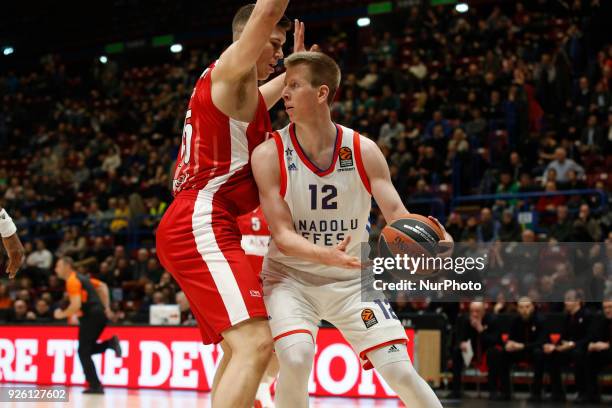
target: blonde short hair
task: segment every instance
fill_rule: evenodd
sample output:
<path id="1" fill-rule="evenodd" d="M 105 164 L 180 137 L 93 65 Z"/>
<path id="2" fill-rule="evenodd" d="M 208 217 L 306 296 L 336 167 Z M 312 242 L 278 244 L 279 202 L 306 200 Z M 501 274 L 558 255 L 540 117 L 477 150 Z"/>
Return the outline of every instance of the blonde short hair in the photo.
<path id="1" fill-rule="evenodd" d="M 304 65 L 308 66 L 310 73 L 310 82 L 313 87 L 318 87 L 325 84 L 329 89 L 327 101 L 330 106 L 333 102 L 335 95 L 340 84 L 341 76 L 340 68 L 334 60 L 328 56 L 320 52 L 305 51 L 292 54 L 284 60 L 284 65 L 288 68 L 294 67 L 300 65 Z"/>

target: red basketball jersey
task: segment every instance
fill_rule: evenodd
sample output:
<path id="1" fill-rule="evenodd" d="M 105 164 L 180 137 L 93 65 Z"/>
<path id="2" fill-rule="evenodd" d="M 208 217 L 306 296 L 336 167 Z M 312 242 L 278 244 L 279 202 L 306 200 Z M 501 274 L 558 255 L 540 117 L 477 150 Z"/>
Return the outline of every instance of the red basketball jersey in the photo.
<path id="1" fill-rule="evenodd" d="M 196 198 L 200 194 L 214 197 L 215 203 L 223 207 L 233 214 L 244 214 L 256 208 L 259 204 L 257 188 L 250 168 L 250 155 L 255 147 L 265 140 L 271 128 L 271 123 L 263 96 L 259 92 L 259 102 L 255 116 L 251 123 L 242 122 L 231 118 L 223 113 L 213 104 L 211 92 L 211 73 L 215 68 L 214 62 L 204 72 L 197 82 L 190 100 L 184 124 L 181 147 L 178 156 L 173 181 L 173 194 Z"/>
<path id="2" fill-rule="evenodd" d="M 237 218 L 238 223 L 242 236 L 241 245 L 245 252 L 255 272 L 259 274 L 261 272 L 263 259 L 267 252 L 270 235 L 268 226 L 260 206 L 258 208 L 251 212 L 243 215 Z"/>

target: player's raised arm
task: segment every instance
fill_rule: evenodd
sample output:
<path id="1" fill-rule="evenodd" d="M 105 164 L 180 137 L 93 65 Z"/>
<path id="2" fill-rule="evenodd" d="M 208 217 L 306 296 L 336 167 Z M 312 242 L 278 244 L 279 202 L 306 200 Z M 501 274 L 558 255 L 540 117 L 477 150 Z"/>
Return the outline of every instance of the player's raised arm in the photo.
<path id="1" fill-rule="evenodd" d="M 281 179 L 277 149 L 273 139 L 269 139 L 254 150 L 251 159 L 253 173 L 258 187 L 261 207 L 268 222 L 271 236 L 279 250 L 285 255 L 295 257 L 312 262 L 338 267 L 360 269 L 360 259 L 348 255 L 344 252 L 350 240 L 346 239 L 335 248 L 321 247 L 310 242 L 295 231 L 290 210 L 281 195 Z"/>
<path id="2" fill-rule="evenodd" d="M 215 72 L 215 79 L 223 81 L 234 81 L 241 78 L 252 70 L 261 54 L 265 46 L 270 40 L 270 36 L 274 28 L 283 16 L 289 2 L 288 0 L 258 0 L 253 10 L 244 27 L 239 26 L 243 23 L 238 22 L 233 24 L 234 36 L 239 35 L 239 38 L 227 49 L 223 53 L 220 57 Z M 283 45 L 279 43 L 274 46 L 280 47 Z"/>

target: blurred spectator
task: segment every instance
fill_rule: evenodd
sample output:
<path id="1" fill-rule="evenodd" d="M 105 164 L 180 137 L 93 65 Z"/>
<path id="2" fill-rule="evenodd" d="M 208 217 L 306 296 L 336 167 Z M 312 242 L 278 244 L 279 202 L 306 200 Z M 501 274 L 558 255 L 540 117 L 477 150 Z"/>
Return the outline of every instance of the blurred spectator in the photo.
<path id="1" fill-rule="evenodd" d="M 560 242 L 567 242 L 571 241 L 573 232 L 573 224 L 569 216 L 568 206 L 564 205 L 558 205 L 556 208 L 556 222 L 549 228 L 548 235 L 554 238 Z"/>
<path id="2" fill-rule="evenodd" d="M 603 130 L 598 124 L 597 115 L 590 115 L 588 119 L 587 126 L 583 129 L 582 134 L 580 140 L 580 148 L 582 153 L 591 152 L 598 152 L 604 147 L 606 142 Z"/>
<path id="3" fill-rule="evenodd" d="M 601 240 L 602 232 L 599 223 L 591 215 L 590 207 L 586 204 L 581 204 L 579 211 L 578 216 L 573 225 L 574 231 L 573 239 L 577 242 L 598 242 Z"/>
<path id="4" fill-rule="evenodd" d="M 549 169 L 554 169 L 556 172 L 556 182 L 568 182 L 567 173 L 569 170 L 573 170 L 577 172 L 578 177 L 583 177 L 585 173 L 583 168 L 579 165 L 573 160 L 567 158 L 567 153 L 565 149 L 561 147 L 554 150 L 554 159 L 547 166 L 544 175 L 545 178 Z"/>
<path id="5" fill-rule="evenodd" d="M 5 283 L 1 281 L 0 282 L 0 309 L 9 309 L 12 307 L 13 303 L 12 299 L 10 298 L 8 289 Z"/>
<path id="6" fill-rule="evenodd" d="M 585 373 L 586 393 L 578 402 L 584 402 L 592 404 L 601 404 L 601 399 L 599 381 L 599 374 L 603 368 L 612 363 L 612 352 L 610 348 L 612 340 L 612 300 L 607 299 L 602 303 L 603 315 L 599 315 L 594 318 L 589 331 L 586 359 L 584 367 Z"/>
<path id="7" fill-rule="evenodd" d="M 499 234 L 500 225 L 498 221 L 494 220 L 491 210 L 488 208 L 482 208 L 480 214 L 480 222 L 476 230 L 478 242 L 491 242 L 497 239 Z"/>
<path id="8" fill-rule="evenodd" d="M 35 323 L 47 323 L 55 321 L 51 312 L 50 306 L 45 299 L 40 298 L 36 301 L 35 306 Z"/>
<path id="9" fill-rule="evenodd" d="M 53 259 L 53 255 L 46 247 L 44 241 L 40 239 L 36 239 L 34 242 L 36 246 L 36 250 L 30 253 L 26 259 L 26 265 L 30 268 L 35 268 L 44 274 L 46 278 L 50 273 L 51 268 Z"/>
<path id="10" fill-rule="evenodd" d="M 497 356 L 493 351 L 494 359 L 489 361 L 489 375 L 494 377 L 498 374 L 501 393 L 500 397 L 492 399 L 511 400 L 510 373 L 512 365 L 521 362 L 531 362 L 534 366 L 534 374 L 532 388 L 531 399 L 536 401 L 541 393 L 543 370 L 543 354 L 541 348 L 545 338 L 544 320 L 537 313 L 533 301 L 527 297 L 518 299 L 518 315 L 514 317 L 502 349 Z"/>
<path id="11" fill-rule="evenodd" d="M 397 113 L 393 110 L 389 112 L 389 120 L 381 127 L 379 137 L 379 141 L 387 146 L 391 146 L 395 144 L 402 135 L 405 130 L 404 125 L 398 121 Z"/>
<path id="12" fill-rule="evenodd" d="M 499 342 L 499 334 L 495 323 L 495 319 L 493 315 L 486 312 L 484 303 L 480 302 L 471 302 L 469 306 L 469 315 L 463 317 L 457 321 L 457 325 L 455 333 L 455 343 L 452 354 L 453 364 L 452 372 L 453 370 L 452 398 L 462 398 L 461 385 L 461 377 L 464 366 L 464 360 L 463 353 L 466 353 L 470 348 L 473 352 L 473 359 L 472 364 L 478 367 L 483 363 L 485 354 L 489 360 L 493 349 Z M 489 386 L 491 391 L 497 387 L 492 383 L 493 376 L 490 377 Z"/>
<path id="13" fill-rule="evenodd" d="M 31 319 L 31 313 L 28 309 L 28 306 L 25 300 L 20 299 L 16 299 L 14 303 L 10 314 L 8 320 L 11 323 L 23 323 Z"/>
<path id="14" fill-rule="evenodd" d="M 588 331 L 591 321 L 591 316 L 582 304 L 582 296 L 575 290 L 569 290 L 565 295 L 565 320 L 559 341 L 555 342 L 551 333 L 550 339 L 543 345 L 543 349 L 546 368 L 551 379 L 552 393 L 552 400 L 558 402 L 565 401 L 566 397 L 561 378 L 562 368 L 573 364 L 576 387 L 581 398 L 585 397 L 586 386 L 583 368 L 583 364 L 586 356 L 586 347 L 588 343 Z"/>
<path id="15" fill-rule="evenodd" d="M 175 296 L 175 302 L 179 305 L 181 316 L 180 320 L 182 325 L 196 325 L 196 320 L 191 312 L 189 303 L 185 294 L 180 290 Z"/>
<path id="16" fill-rule="evenodd" d="M 500 227 L 498 233 L 498 237 L 501 242 L 516 242 L 520 241 L 521 237 L 521 229 L 519 224 L 514 218 L 513 214 L 511 210 L 504 210 L 502 215 L 502 219 Z"/>

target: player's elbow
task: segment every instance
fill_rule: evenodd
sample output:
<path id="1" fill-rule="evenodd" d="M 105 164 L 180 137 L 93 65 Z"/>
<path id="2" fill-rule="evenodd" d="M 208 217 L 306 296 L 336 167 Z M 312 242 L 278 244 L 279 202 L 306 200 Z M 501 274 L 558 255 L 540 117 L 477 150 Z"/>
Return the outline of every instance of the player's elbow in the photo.
<path id="1" fill-rule="evenodd" d="M 287 256 L 291 256 L 292 254 L 291 246 L 287 244 L 289 243 L 286 241 L 288 240 L 283 237 L 284 233 L 273 233 L 272 232 L 271 237 L 275 244 L 277 248 L 283 255 Z"/>

